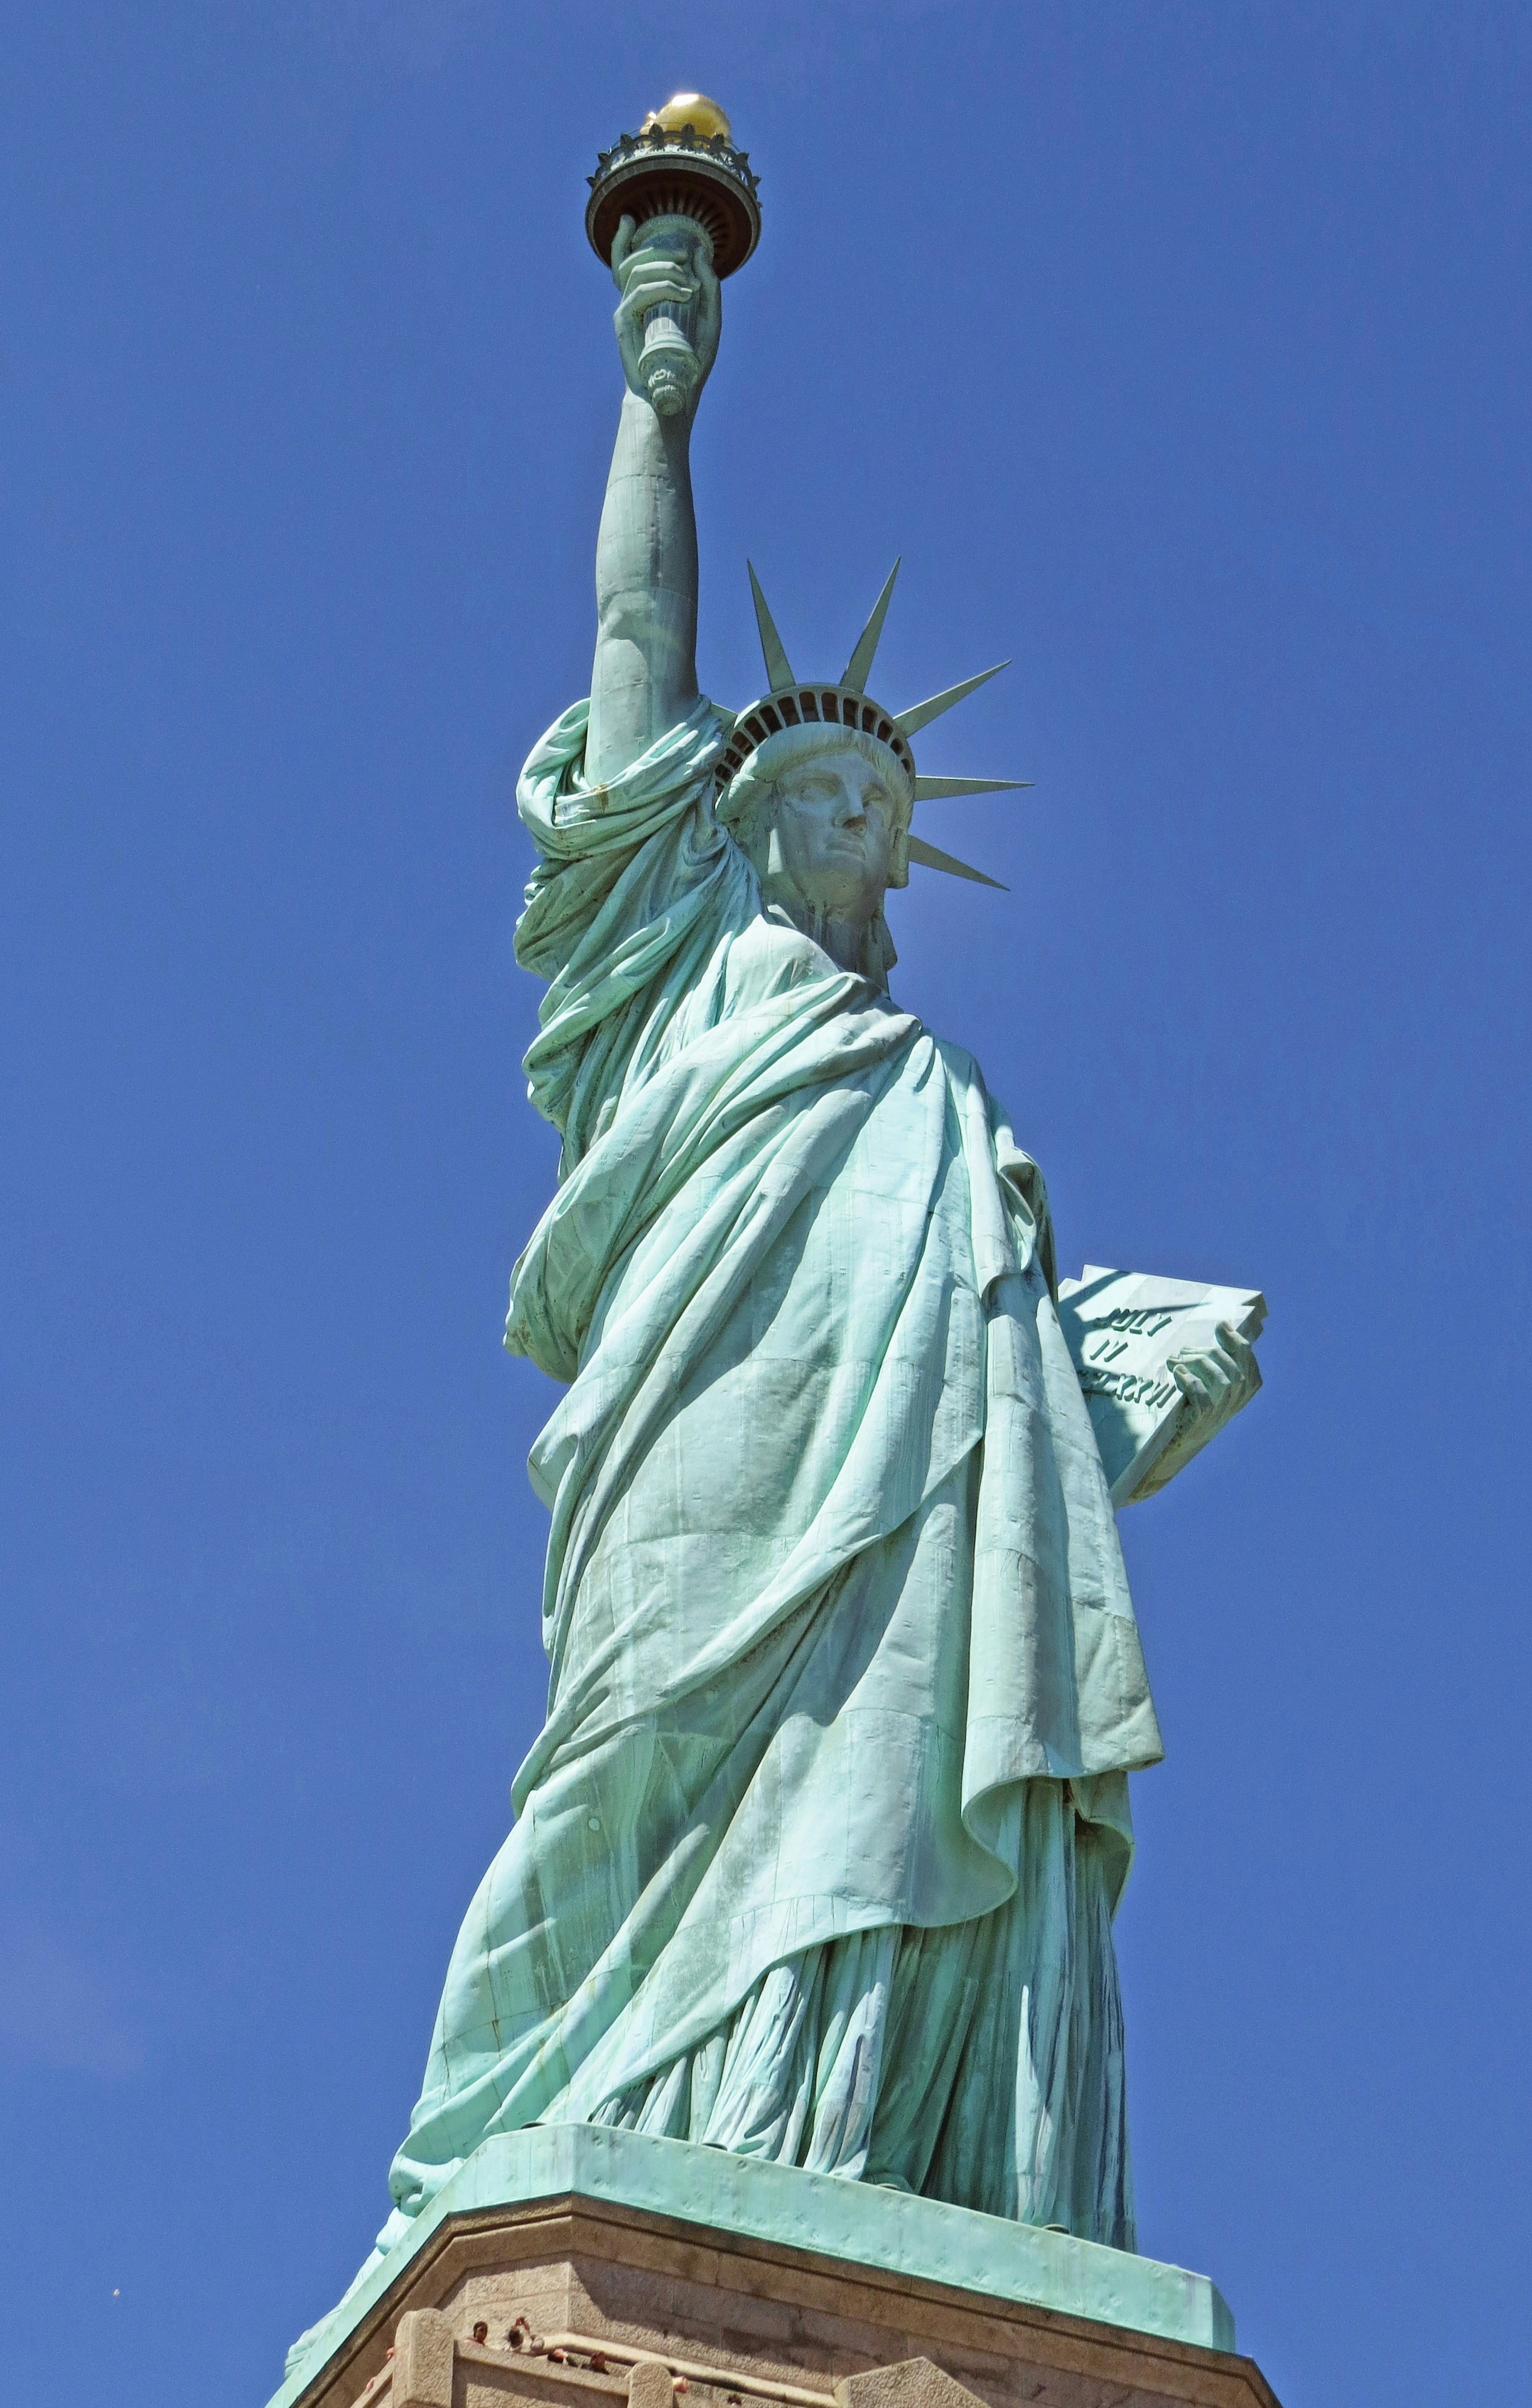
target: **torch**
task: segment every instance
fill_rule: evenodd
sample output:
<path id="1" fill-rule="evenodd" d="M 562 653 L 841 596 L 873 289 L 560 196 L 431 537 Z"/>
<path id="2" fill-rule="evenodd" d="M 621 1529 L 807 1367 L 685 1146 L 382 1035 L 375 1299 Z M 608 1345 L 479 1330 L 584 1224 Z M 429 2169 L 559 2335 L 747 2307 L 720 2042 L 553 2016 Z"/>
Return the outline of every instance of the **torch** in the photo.
<path id="1" fill-rule="evenodd" d="M 758 243 L 761 226 L 757 179 L 749 166 L 748 154 L 733 147 L 729 120 L 716 103 L 697 93 L 680 93 L 649 115 L 637 136 L 624 134 L 613 149 L 599 154 L 585 219 L 588 238 L 604 264 L 620 268 L 622 254 L 613 255 L 621 222 L 625 215 L 636 221 L 636 241 L 669 251 L 688 266 L 699 251 L 722 280 L 745 263 Z M 694 345 L 696 303 L 666 302 L 645 312 L 639 371 L 649 400 L 660 415 L 669 416 L 687 407 L 701 371 Z"/>

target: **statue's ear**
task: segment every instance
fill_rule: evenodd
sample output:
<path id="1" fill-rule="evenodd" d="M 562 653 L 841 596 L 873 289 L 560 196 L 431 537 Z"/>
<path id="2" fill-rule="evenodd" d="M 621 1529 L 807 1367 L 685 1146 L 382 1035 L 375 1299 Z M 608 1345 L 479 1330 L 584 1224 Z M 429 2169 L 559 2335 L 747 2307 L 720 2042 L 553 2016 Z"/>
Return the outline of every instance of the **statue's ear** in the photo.
<path id="1" fill-rule="evenodd" d="M 909 830 L 901 827 L 895 836 L 892 851 L 891 867 L 888 883 L 891 887 L 903 889 L 908 886 L 909 874 Z"/>

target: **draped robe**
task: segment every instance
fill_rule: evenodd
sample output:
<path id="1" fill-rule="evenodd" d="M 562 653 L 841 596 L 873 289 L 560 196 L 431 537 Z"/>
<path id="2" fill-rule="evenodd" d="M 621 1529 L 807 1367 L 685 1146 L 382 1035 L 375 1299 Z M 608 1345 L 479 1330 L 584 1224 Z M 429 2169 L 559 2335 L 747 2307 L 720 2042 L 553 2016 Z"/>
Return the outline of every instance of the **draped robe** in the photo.
<path id="1" fill-rule="evenodd" d="M 561 1185 L 515 1270 L 506 1343 L 568 1385 L 530 1457 L 551 1523 L 542 1604 L 551 1681 L 548 1719 L 512 1789 L 517 1821 L 471 1904 L 451 1962 L 421 2100 L 394 2169 L 385 2251 L 484 2137 L 542 2120 L 601 2120 L 877 2181 L 1134 2246 L 1113 1917 L 1132 1851 L 1125 1775 L 1162 1753 L 1099 1453 L 1054 1310 L 1052 1244 L 1042 1182 L 972 1062 L 772 911 L 710 802 L 720 723 L 703 699 L 620 779 L 593 789 L 582 775 L 586 704 L 565 714 L 528 760 L 517 799 L 540 853 L 517 937 L 518 960 L 550 982 L 527 1069 L 533 1101 L 563 1132 Z"/>

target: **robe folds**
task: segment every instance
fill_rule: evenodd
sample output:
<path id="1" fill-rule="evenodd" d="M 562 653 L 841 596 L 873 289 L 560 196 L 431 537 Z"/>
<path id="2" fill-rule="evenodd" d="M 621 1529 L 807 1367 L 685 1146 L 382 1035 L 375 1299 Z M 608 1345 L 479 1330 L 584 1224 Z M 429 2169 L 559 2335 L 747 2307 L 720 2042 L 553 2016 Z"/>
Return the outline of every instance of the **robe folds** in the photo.
<path id="1" fill-rule="evenodd" d="M 583 780 L 584 703 L 558 721 L 526 764 L 517 800 L 539 849 L 516 952 L 549 985 L 527 1069 L 533 1101 L 564 1136 L 560 1187 L 514 1272 L 507 1342 L 566 1386 L 530 1458 L 551 1524 L 541 1612 L 551 1677 L 546 1726 L 514 1783 L 515 1825 L 469 1908 L 449 1969 L 422 2098 L 394 2170 L 385 2249 L 484 2137 L 542 2120 L 611 2121 L 904 2187 L 1134 2245 L 1112 1919 L 1132 1853 L 1125 1775 L 1162 1753 L 1104 1472 L 1054 1308 L 1052 1236 L 1042 1182 L 971 1060 L 763 905 L 752 868 L 711 810 L 721 722 L 705 700 L 609 786 Z"/>

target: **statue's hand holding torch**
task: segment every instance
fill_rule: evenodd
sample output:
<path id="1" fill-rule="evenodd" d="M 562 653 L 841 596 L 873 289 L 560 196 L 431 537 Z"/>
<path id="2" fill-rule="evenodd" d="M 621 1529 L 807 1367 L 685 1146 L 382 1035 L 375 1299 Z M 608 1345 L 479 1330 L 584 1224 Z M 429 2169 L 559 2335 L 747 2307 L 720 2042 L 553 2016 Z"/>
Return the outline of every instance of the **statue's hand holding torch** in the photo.
<path id="1" fill-rule="evenodd" d="M 721 293 L 708 231 L 691 219 L 677 216 L 654 217 L 643 223 L 641 243 L 633 218 L 623 215 L 612 244 L 610 265 L 622 296 L 613 320 L 627 384 L 664 418 L 691 412 L 715 360 L 721 330 Z"/>

